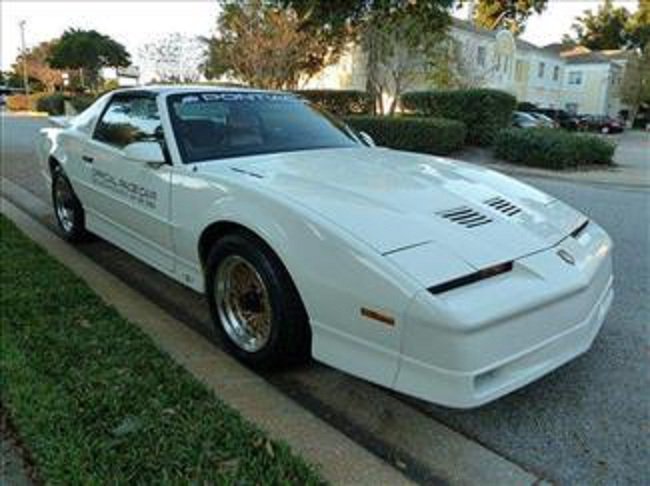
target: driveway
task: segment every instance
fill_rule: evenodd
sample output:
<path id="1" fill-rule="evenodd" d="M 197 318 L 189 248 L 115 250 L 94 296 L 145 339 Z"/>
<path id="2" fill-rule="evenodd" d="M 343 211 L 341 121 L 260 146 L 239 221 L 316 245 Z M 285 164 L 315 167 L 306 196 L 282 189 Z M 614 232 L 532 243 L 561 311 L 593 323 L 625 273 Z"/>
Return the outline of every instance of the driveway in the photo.
<path id="1" fill-rule="evenodd" d="M 648 365 L 650 310 L 650 235 L 648 228 L 650 213 L 650 191 L 609 184 L 576 184 L 570 181 L 524 177 L 525 181 L 567 201 L 598 221 L 613 237 L 615 245 L 616 296 L 610 313 L 590 352 L 539 381 L 492 404 L 471 411 L 454 411 L 402 396 L 373 386 L 318 363 L 266 377 L 282 390 L 384 457 L 394 457 L 395 450 L 387 450 L 382 440 L 386 432 L 400 436 L 406 451 L 411 442 L 423 443 L 417 428 L 397 430 L 403 423 L 396 420 L 395 403 L 404 404 L 411 415 L 423 414 L 431 420 L 441 422 L 539 476 L 562 484 L 647 484 L 650 459 L 647 436 L 650 422 L 650 371 Z M 202 297 L 178 285 L 107 243 L 96 241 L 81 248 L 86 254 L 192 327 L 209 334 L 210 324 L 206 307 Z M 1 174 L 46 200 L 50 198 L 37 172 L 33 147 L 35 132 L 46 121 L 2 116 L 0 167 Z M 426 449 L 400 456 L 409 468 L 414 464 L 415 477 L 428 484 L 436 478 L 421 465 Z M 623 149 L 621 164 L 634 166 L 640 159 L 642 167 L 645 154 L 635 148 L 635 133 L 631 132 L 629 149 Z M 648 143 L 641 135 L 641 143 Z"/>
<path id="2" fill-rule="evenodd" d="M 624 170 L 635 170 L 646 173 L 650 172 L 650 132 L 638 130 L 628 130 L 621 134 L 610 136 L 618 144 L 614 159 L 617 164 Z"/>

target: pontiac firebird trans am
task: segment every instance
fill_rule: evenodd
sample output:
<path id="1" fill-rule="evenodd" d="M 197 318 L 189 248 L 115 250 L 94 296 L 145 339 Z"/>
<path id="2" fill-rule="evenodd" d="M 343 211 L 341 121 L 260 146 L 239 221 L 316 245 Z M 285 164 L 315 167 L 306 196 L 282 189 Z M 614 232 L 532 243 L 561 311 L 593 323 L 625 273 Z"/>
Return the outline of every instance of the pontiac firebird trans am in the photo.
<path id="1" fill-rule="evenodd" d="M 232 353 L 251 366 L 268 367 L 285 364 L 308 356 L 375 383 L 440 404 L 462 408 L 478 406 L 529 383 L 586 351 L 598 333 L 613 297 L 612 242 L 602 228 L 562 202 L 499 173 L 450 159 L 373 147 L 372 140 L 318 110 L 299 97 L 285 93 L 203 86 L 130 89 L 108 93 L 62 128 L 44 129 L 40 147 L 44 174 L 51 185 L 54 210 L 61 232 L 68 241 L 80 241 L 88 231 L 103 237 L 176 280 L 207 296 L 213 321 Z"/>

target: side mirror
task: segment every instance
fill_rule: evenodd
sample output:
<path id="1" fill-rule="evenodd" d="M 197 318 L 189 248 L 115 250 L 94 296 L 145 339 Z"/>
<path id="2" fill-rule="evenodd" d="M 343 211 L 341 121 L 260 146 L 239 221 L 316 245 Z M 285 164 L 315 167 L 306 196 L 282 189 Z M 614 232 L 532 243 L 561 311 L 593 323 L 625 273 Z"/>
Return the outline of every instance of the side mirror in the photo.
<path id="1" fill-rule="evenodd" d="M 358 135 L 363 144 L 369 147 L 376 147 L 376 144 L 372 137 L 367 133 L 363 131 L 362 131 L 358 133 Z"/>
<path id="2" fill-rule="evenodd" d="M 123 151 L 126 158 L 137 162 L 141 162 L 156 168 L 165 164 L 166 160 L 159 142 L 147 141 L 143 142 L 135 142 L 124 147 Z"/>

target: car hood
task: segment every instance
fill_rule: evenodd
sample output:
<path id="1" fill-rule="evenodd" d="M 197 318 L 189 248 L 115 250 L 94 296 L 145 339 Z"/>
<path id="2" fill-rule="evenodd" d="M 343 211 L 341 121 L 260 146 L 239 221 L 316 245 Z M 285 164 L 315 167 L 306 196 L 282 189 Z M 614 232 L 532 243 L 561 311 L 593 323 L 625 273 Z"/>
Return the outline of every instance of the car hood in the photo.
<path id="1" fill-rule="evenodd" d="M 436 245 L 446 252 L 457 256 L 473 267 L 479 268 L 515 259 L 553 246 L 584 222 L 585 217 L 572 208 L 537 190 L 499 173 L 451 159 L 379 148 L 346 148 L 304 151 L 239 158 L 208 165 L 207 170 L 227 167 L 245 177 L 250 176 L 251 182 L 268 186 L 281 197 L 286 197 L 318 213 L 383 254 L 393 254 L 424 245 Z"/>

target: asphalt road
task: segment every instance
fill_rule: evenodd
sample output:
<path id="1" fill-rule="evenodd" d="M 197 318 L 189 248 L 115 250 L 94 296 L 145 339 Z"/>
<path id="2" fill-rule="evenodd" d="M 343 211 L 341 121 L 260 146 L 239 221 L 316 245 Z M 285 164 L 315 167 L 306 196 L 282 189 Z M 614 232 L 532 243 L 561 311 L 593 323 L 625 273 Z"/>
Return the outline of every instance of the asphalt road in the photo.
<path id="1" fill-rule="evenodd" d="M 650 367 L 648 363 L 650 307 L 650 191 L 527 178 L 527 182 L 572 204 L 600 223 L 614 239 L 615 288 L 616 294 L 613 306 L 600 334 L 588 353 L 541 380 L 496 402 L 473 411 L 455 411 L 399 396 L 401 400 L 544 478 L 563 484 L 650 484 L 648 437 L 650 425 Z M 131 284 L 188 321 L 190 325 L 205 325 L 207 319 L 203 299 L 173 283 L 106 243 L 94 242 L 83 250 L 128 280 Z M 44 120 L 2 117 L 0 121 L 0 173 L 47 201 L 48 193 L 36 171 L 33 146 L 36 129 L 46 124 Z M 310 389 L 317 389 L 324 380 L 335 381 L 340 392 L 362 386 L 359 382 L 328 367 L 314 364 L 271 380 L 280 384 L 298 383 L 298 394 Z M 374 395 L 378 404 L 394 394 L 375 387 Z"/>

